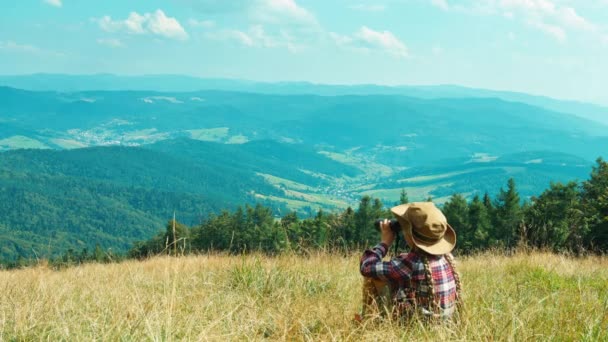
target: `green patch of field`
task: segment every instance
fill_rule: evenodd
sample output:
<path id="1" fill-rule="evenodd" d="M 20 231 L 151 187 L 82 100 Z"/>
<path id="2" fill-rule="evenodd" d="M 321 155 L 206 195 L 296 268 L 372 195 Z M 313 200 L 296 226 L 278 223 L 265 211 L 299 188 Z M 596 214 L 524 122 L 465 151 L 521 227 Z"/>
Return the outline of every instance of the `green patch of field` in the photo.
<path id="1" fill-rule="evenodd" d="M 277 202 L 285 203 L 287 207 L 293 210 L 300 210 L 309 207 L 315 209 L 325 208 L 340 209 L 345 209 L 350 205 L 344 201 L 332 198 L 326 195 L 320 194 L 306 194 L 294 191 L 287 190 L 285 195 L 294 197 L 295 198 L 281 197 L 271 195 L 255 194 L 255 197 L 269 200 Z"/>
<path id="2" fill-rule="evenodd" d="M 153 135 L 157 133 L 157 129 L 155 128 L 151 128 L 149 129 L 145 129 L 128 132 L 123 133 L 122 135 L 123 139 L 128 140 L 144 140 L 151 135 Z"/>
<path id="3" fill-rule="evenodd" d="M 325 151 L 319 151 L 319 154 L 321 154 L 329 158 L 342 163 L 349 164 L 355 164 L 361 161 L 349 154 L 340 153 Z"/>
<path id="4" fill-rule="evenodd" d="M 388 166 L 371 161 L 361 157 L 355 155 L 351 153 L 340 153 L 325 151 L 320 151 L 319 153 L 324 155 L 329 158 L 344 164 L 356 167 L 360 169 L 370 176 L 389 176 L 395 172 L 396 170 Z"/>
<path id="5" fill-rule="evenodd" d="M 220 141 L 228 136 L 229 128 L 227 127 L 219 127 L 217 128 L 199 129 L 191 130 L 187 130 L 187 131 L 192 139 L 204 141 L 216 141 L 214 142 Z"/>
<path id="6" fill-rule="evenodd" d="M 451 186 L 453 183 L 444 183 L 442 184 L 436 184 L 427 186 L 413 187 L 408 187 L 389 189 L 376 189 L 364 191 L 359 194 L 362 195 L 366 195 L 379 198 L 384 201 L 388 203 L 393 202 L 398 200 L 402 190 L 404 189 L 408 194 L 409 199 L 412 201 L 423 201 L 427 199 L 436 188 L 443 186 Z"/>
<path id="7" fill-rule="evenodd" d="M 339 178 L 334 178 L 325 174 L 319 173 L 304 169 L 297 169 L 300 171 L 306 174 L 320 179 L 329 180 L 335 180 Z M 345 176 L 344 178 L 349 178 Z"/>
<path id="8" fill-rule="evenodd" d="M 4 139 L 0 140 L 0 149 L 49 149 L 49 147 L 43 143 L 37 140 L 25 136 L 17 135 Z"/>
<path id="9" fill-rule="evenodd" d="M 125 141 L 143 141 L 149 143 L 155 142 L 161 140 L 167 139 L 169 136 L 169 134 L 160 132 L 155 128 L 146 129 L 127 132 L 123 133 L 121 137 Z"/>
<path id="10" fill-rule="evenodd" d="M 296 191 L 292 190 L 285 190 L 285 194 L 290 197 L 326 206 L 338 208 L 345 208 L 349 205 L 346 202 L 338 199 L 335 199 L 328 195 L 320 194 L 309 194 Z"/>
<path id="11" fill-rule="evenodd" d="M 270 174 L 256 173 L 259 176 L 263 177 L 265 181 L 280 189 L 284 188 L 303 191 L 315 191 L 315 189 L 306 185 L 282 178 L 271 175 Z"/>
<path id="12" fill-rule="evenodd" d="M 236 135 L 231 137 L 230 137 L 226 143 L 229 144 L 243 144 L 248 142 L 249 140 L 246 136 L 242 135 Z"/>
<path id="13" fill-rule="evenodd" d="M 52 139 L 51 141 L 62 148 L 67 149 L 71 149 L 87 147 L 87 145 L 81 142 L 75 140 L 69 139 L 62 139 L 56 138 L 58 139 Z"/>
<path id="14" fill-rule="evenodd" d="M 445 203 L 451 199 L 453 197 L 450 195 L 448 196 L 441 196 L 443 197 L 432 198 L 433 202 L 437 204 L 441 205 Z M 465 193 L 463 193 L 459 194 L 466 198 L 469 199 L 473 196 L 474 192 L 469 192 Z"/>
<path id="15" fill-rule="evenodd" d="M 314 204 L 309 202 L 298 200 L 290 199 L 274 196 L 270 196 L 259 194 L 255 194 L 255 198 L 265 199 L 277 202 L 285 203 L 289 209 L 294 210 L 300 210 L 306 207 L 316 208 L 320 208 L 320 206 Z"/>
<path id="16" fill-rule="evenodd" d="M 440 174 L 433 175 L 429 175 L 417 176 L 398 180 L 397 183 L 413 183 L 431 181 L 435 180 L 439 180 L 470 173 L 478 171 L 488 170 L 491 169 L 496 169 L 491 167 L 485 167 L 483 168 L 475 168 L 466 170 Z"/>

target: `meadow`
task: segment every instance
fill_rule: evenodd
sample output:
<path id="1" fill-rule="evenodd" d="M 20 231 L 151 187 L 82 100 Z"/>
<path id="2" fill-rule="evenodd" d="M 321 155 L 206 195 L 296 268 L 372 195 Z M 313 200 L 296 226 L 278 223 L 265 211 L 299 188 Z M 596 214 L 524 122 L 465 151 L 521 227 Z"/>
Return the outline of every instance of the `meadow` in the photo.
<path id="1" fill-rule="evenodd" d="M 361 309 L 361 278 L 358 272 L 358 254 L 342 256 L 319 252 L 308 256 L 286 255 L 271 257 L 260 255 L 233 256 L 216 254 L 179 257 L 161 256 L 142 261 L 131 260 L 113 264 L 87 264 L 55 270 L 44 264 L 26 269 L 0 271 L 0 341 L 59 340 L 143 341 L 202 340 L 429 340 L 485 341 L 492 340 L 521 341 L 533 340 L 582 341 L 608 341 L 608 257 L 576 258 L 540 252 L 520 253 L 511 256 L 489 253 L 457 259 L 462 278 L 465 307 L 459 324 L 430 325 L 417 322 L 402 324 L 383 318 L 369 319 L 361 323 L 354 322 L 353 315 Z"/>

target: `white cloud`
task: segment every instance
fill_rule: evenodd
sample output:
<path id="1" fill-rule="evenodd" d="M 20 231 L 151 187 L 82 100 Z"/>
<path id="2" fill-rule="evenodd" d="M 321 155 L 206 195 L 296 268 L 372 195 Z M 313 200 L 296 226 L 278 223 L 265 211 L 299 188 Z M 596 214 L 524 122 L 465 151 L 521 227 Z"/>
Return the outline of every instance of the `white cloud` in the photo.
<path id="1" fill-rule="evenodd" d="M 141 15 L 136 12 L 131 12 L 129 16 L 123 23 L 125 28 L 128 32 L 138 34 L 142 34 L 146 32 L 143 26 L 148 19 L 145 17 L 150 17 L 148 13 Z"/>
<path id="2" fill-rule="evenodd" d="M 407 57 L 408 53 L 405 44 L 389 31 L 375 31 L 363 25 L 355 35 L 356 38 L 362 43 L 372 48 L 380 48 L 389 53 L 399 57 Z"/>
<path id="3" fill-rule="evenodd" d="M 562 27 L 555 25 L 547 24 L 541 21 L 530 21 L 529 24 L 534 27 L 551 36 L 560 42 L 564 42 L 567 37 L 566 33 Z"/>
<path id="4" fill-rule="evenodd" d="M 208 38 L 221 41 L 234 41 L 241 45 L 249 47 L 253 47 L 255 45 L 253 39 L 246 33 L 242 31 L 238 30 L 234 30 L 230 29 L 231 30 L 224 30 L 207 34 Z"/>
<path id="5" fill-rule="evenodd" d="M 62 53 L 50 50 L 43 49 L 33 45 L 17 43 L 11 40 L 7 41 L 0 41 L 0 51 L 3 51 L 15 53 L 32 54 L 30 55 L 44 56 L 59 57 L 66 56 Z"/>
<path id="6" fill-rule="evenodd" d="M 516 13 L 524 18 L 526 23 L 535 28 L 554 38 L 560 42 L 564 42 L 567 38 L 567 30 L 585 31 L 592 32 L 596 30 L 597 26 L 585 18 L 578 14 L 574 8 L 559 4 L 551 0 L 500 0 L 499 5 L 501 10 L 507 11 L 510 13 Z"/>
<path id="7" fill-rule="evenodd" d="M 107 32 L 114 32 L 118 31 L 122 28 L 124 24 L 121 22 L 117 21 L 113 21 L 110 16 L 104 16 L 98 19 L 91 19 L 96 22 L 98 22 L 97 23 L 101 29 Z"/>
<path id="8" fill-rule="evenodd" d="M 185 4 L 206 14 L 213 13 L 220 13 L 246 16 L 251 20 L 252 24 L 278 24 L 301 25 L 318 25 L 318 21 L 313 13 L 298 4 L 296 0 L 173 0 L 179 3 Z"/>
<path id="9" fill-rule="evenodd" d="M 303 48 L 303 47 L 295 43 L 294 37 L 286 31 L 281 31 L 277 34 L 269 34 L 262 25 L 254 25 L 246 31 L 230 29 L 207 33 L 207 38 L 220 41 L 232 41 L 246 47 L 263 48 L 285 48 L 292 52 L 297 52 Z"/>
<path id="10" fill-rule="evenodd" d="M 0 50 L 10 51 L 17 52 L 36 53 L 40 53 L 41 49 L 32 45 L 24 44 L 19 44 L 13 41 L 9 40 L 10 41 L 0 41 Z"/>
<path id="11" fill-rule="evenodd" d="M 62 0 L 44 0 L 44 2 L 50 5 L 57 7 L 62 7 Z"/>
<path id="12" fill-rule="evenodd" d="M 330 36 L 338 46 L 349 47 L 366 51 L 381 51 L 398 58 L 404 58 L 408 56 L 408 51 L 406 45 L 393 34 L 389 31 L 376 31 L 371 29 L 366 26 L 363 26 L 351 36 L 346 36 L 331 32 Z"/>
<path id="13" fill-rule="evenodd" d="M 567 27 L 580 30 L 591 30 L 595 29 L 595 25 L 577 13 L 575 9 L 571 7 L 559 5 L 549 0 L 501 0 L 500 4 L 503 9 L 514 10 L 518 10 L 524 15 L 530 17 L 540 17 L 544 19 L 548 19 Z"/>
<path id="14" fill-rule="evenodd" d="M 176 18 L 171 17 L 167 17 L 162 10 L 158 9 L 155 12 L 140 14 L 136 12 L 131 12 L 128 18 L 124 20 L 114 20 L 109 16 L 105 16 L 99 19 L 95 19 L 101 29 L 107 32 L 118 32 L 122 31 L 131 34 L 152 34 L 171 39 L 181 40 L 185 40 L 189 38 L 188 34 Z"/>
<path id="15" fill-rule="evenodd" d="M 561 22 L 567 26 L 581 30 L 592 31 L 596 29 L 595 25 L 586 19 L 576 13 L 574 9 L 570 7 L 565 7 L 560 9 L 558 15 Z"/>
<path id="16" fill-rule="evenodd" d="M 439 8 L 443 10 L 449 10 L 449 5 L 447 1 L 448 0 L 431 0 L 431 4 L 434 6 Z"/>
<path id="17" fill-rule="evenodd" d="M 265 47 L 270 48 L 278 46 L 278 40 L 271 36 L 269 36 L 261 25 L 256 25 L 251 27 L 249 31 L 249 35 L 256 46 Z"/>
<path id="18" fill-rule="evenodd" d="M 173 0 L 174 2 L 189 6 L 194 9 L 206 14 L 213 13 L 229 13 L 242 11 L 244 9 L 248 9 L 252 4 L 255 0 Z"/>
<path id="19" fill-rule="evenodd" d="M 529 11 L 552 12 L 556 9 L 556 5 L 549 0 L 501 0 L 500 3 L 501 7 L 506 8 L 517 8 Z"/>
<path id="20" fill-rule="evenodd" d="M 232 16 L 233 22 L 244 22 L 246 26 L 229 28 L 220 26 L 214 22 L 203 22 L 192 20 L 188 21 L 189 26 L 198 28 L 202 27 L 207 28 L 205 35 L 209 39 L 220 41 L 232 41 L 244 46 L 261 48 L 266 47 L 286 48 L 293 53 L 322 41 L 326 36 L 325 30 L 312 12 L 299 4 L 300 0 L 173 0 L 187 5 L 206 14 L 213 13 L 220 13 L 226 16 Z"/>
<path id="21" fill-rule="evenodd" d="M 579 2 L 572 0 L 563 1 L 553 0 L 472 0 L 455 4 L 448 4 L 448 0 L 430 0 L 432 4 L 447 10 L 477 15 L 498 15 L 510 19 L 517 20 L 552 37 L 561 43 L 567 40 L 568 34 L 574 31 L 590 33 L 597 38 L 601 36 L 601 27 L 578 13 L 574 7 L 574 4 Z"/>
<path id="22" fill-rule="evenodd" d="M 119 39 L 111 38 L 101 38 L 96 40 L 98 44 L 113 48 L 120 48 L 125 46 Z"/>
<path id="23" fill-rule="evenodd" d="M 148 30 L 155 34 L 163 36 L 168 38 L 182 40 L 188 39 L 188 35 L 177 19 L 171 17 L 167 17 L 162 10 L 158 9 L 154 14 L 150 15 L 147 26 Z"/>
<path id="24" fill-rule="evenodd" d="M 353 10 L 369 12 L 381 12 L 386 10 L 386 5 L 380 4 L 354 4 L 356 5 L 351 5 L 349 8 Z"/>
<path id="25" fill-rule="evenodd" d="M 319 26 L 318 22 L 315 16 L 311 12 L 297 4 L 295 0 L 256 0 L 251 8 L 250 13 L 251 19 L 257 22 L 275 24 L 286 23 L 294 25 Z"/>
<path id="26" fill-rule="evenodd" d="M 329 34 L 330 38 L 334 41 L 336 45 L 341 46 L 347 46 L 352 44 L 354 40 L 352 37 L 346 35 L 342 35 L 334 32 L 330 32 Z"/>

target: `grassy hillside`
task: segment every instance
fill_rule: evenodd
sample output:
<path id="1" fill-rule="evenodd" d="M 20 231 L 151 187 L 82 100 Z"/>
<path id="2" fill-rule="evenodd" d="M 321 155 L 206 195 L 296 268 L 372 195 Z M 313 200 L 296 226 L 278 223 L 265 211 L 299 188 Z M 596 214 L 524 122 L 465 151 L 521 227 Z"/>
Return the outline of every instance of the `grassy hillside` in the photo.
<path id="1" fill-rule="evenodd" d="M 253 340 L 268 338 L 274 340 L 444 340 L 467 341 L 507 340 L 577 340 L 598 341 L 608 339 L 608 260 L 604 257 L 577 259 L 545 253 L 519 254 L 512 257 L 489 254 L 459 259 L 466 308 L 461 325 L 426 326 L 415 323 L 404 326 L 382 319 L 370 320 L 360 325 L 351 320 L 360 307 L 361 284 L 357 254 L 346 257 L 318 253 L 307 258 L 286 255 L 277 257 L 208 255 L 182 258 L 158 257 L 143 262 L 131 261 L 110 265 L 92 264 L 55 271 L 43 266 L 0 273 L 0 338 L 4 340 Z"/>

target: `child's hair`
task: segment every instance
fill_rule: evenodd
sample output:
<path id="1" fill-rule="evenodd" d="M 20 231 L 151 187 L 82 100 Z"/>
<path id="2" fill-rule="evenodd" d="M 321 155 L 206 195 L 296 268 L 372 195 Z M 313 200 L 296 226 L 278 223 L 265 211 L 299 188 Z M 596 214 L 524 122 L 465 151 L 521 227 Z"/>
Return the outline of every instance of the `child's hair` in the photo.
<path id="1" fill-rule="evenodd" d="M 455 265 L 455 263 L 453 257 L 450 252 L 449 253 L 445 255 L 445 257 L 451 268 L 455 280 L 456 286 L 457 300 L 460 300 L 461 286 L 460 277 Z"/>
<path id="2" fill-rule="evenodd" d="M 421 253 L 417 251 L 421 258 L 425 269 L 425 279 L 427 283 L 428 287 L 428 291 L 427 291 L 429 310 L 434 313 L 438 312 L 440 308 L 439 304 L 435 297 L 434 280 L 432 276 L 432 270 L 429 263 L 428 256 L 423 252 Z M 457 304 L 460 300 L 461 283 L 459 275 L 455 267 L 455 264 L 452 255 L 449 253 L 444 255 L 446 260 L 450 266 L 454 277 L 456 288 L 456 296 Z"/>
<path id="3" fill-rule="evenodd" d="M 425 279 L 428 287 L 427 296 L 429 308 L 428 309 L 435 314 L 438 310 L 439 306 L 435 299 L 434 282 L 432 275 L 432 269 L 431 269 L 427 255 L 425 253 L 421 253 L 420 255 L 422 259 L 424 265 Z"/>

